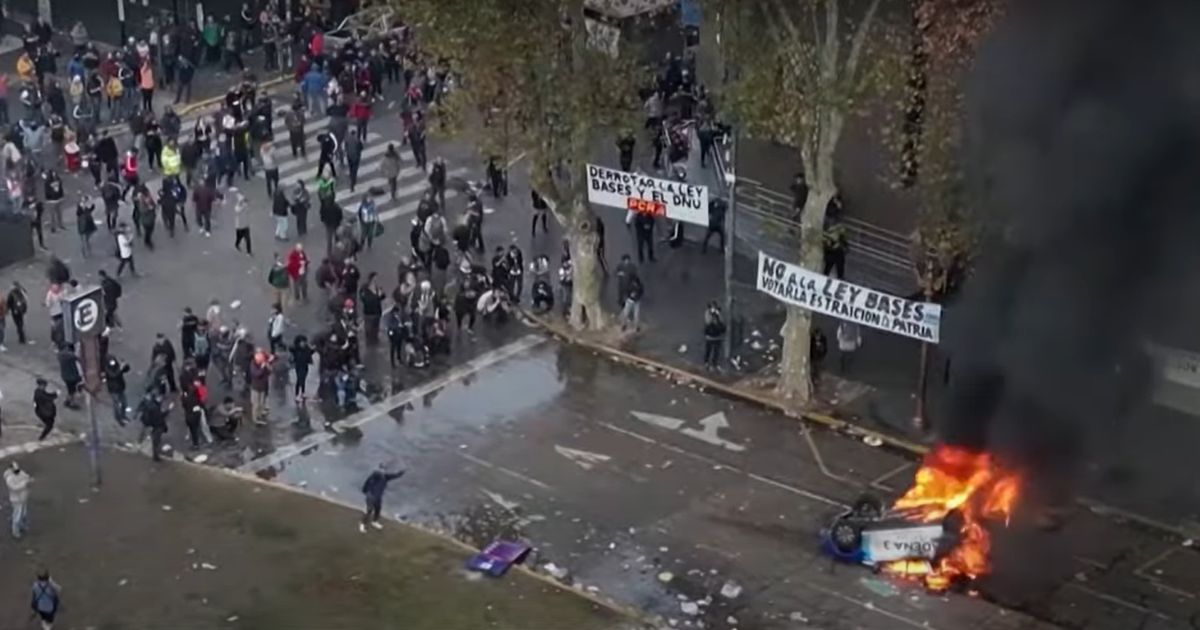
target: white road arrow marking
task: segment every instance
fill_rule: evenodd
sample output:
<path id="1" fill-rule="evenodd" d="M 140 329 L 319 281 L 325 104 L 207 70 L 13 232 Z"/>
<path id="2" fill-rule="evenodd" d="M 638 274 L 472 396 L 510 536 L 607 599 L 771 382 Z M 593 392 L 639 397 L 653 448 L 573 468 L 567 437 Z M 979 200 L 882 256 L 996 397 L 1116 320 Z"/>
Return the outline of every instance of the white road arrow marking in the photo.
<path id="1" fill-rule="evenodd" d="M 656 414 L 647 413 L 636 411 L 631 411 L 632 415 L 641 421 L 671 430 L 678 430 L 685 424 L 684 420 Z"/>
<path id="2" fill-rule="evenodd" d="M 735 452 L 745 451 L 745 446 L 722 439 L 719 435 L 720 429 L 731 427 L 724 413 L 719 411 L 699 420 L 699 424 L 704 428 L 700 430 L 686 428 L 682 429 L 681 433 L 714 445 L 722 447 Z"/>
<path id="3" fill-rule="evenodd" d="M 609 461 L 611 457 L 603 454 L 564 447 L 559 445 L 555 445 L 555 451 L 559 454 L 567 458 L 585 470 L 590 470 L 595 464 Z"/>
<path id="4" fill-rule="evenodd" d="M 745 446 L 720 437 L 720 430 L 729 428 L 730 424 L 724 413 L 719 411 L 699 420 L 702 429 L 696 429 L 684 426 L 687 422 L 677 418 L 636 411 L 630 411 L 634 417 L 644 422 L 670 430 L 678 431 L 683 434 L 715 446 L 721 447 L 734 452 L 741 452 L 745 450 Z"/>

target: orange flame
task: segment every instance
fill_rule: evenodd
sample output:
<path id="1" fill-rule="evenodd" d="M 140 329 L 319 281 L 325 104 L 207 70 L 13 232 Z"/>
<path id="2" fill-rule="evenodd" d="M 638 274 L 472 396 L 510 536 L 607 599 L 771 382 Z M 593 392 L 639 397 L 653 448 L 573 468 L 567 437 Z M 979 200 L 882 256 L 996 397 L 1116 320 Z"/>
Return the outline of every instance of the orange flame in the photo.
<path id="1" fill-rule="evenodd" d="M 946 522 L 958 525 L 958 538 L 951 549 L 930 563 L 913 562 L 904 560 L 886 563 L 880 568 L 885 572 L 922 581 L 931 590 L 945 590 L 958 578 L 973 580 L 989 572 L 990 535 L 985 526 L 985 521 L 1002 521 L 1006 526 L 1020 494 L 1021 480 L 1019 476 L 999 467 L 990 454 L 947 445 L 939 445 L 927 454 L 921 466 L 916 472 L 913 486 L 895 502 L 894 509 L 915 522 L 933 522 L 957 515 Z"/>

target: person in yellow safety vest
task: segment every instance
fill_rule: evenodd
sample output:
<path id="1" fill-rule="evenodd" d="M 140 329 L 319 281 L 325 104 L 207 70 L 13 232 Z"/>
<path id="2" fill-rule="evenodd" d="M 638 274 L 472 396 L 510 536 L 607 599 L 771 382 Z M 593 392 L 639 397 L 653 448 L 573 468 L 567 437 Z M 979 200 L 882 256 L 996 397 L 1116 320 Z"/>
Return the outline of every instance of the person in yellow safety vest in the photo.
<path id="1" fill-rule="evenodd" d="M 168 140 L 162 151 L 160 156 L 162 172 L 164 177 L 178 177 L 181 171 L 181 157 L 176 140 L 172 138 Z"/>

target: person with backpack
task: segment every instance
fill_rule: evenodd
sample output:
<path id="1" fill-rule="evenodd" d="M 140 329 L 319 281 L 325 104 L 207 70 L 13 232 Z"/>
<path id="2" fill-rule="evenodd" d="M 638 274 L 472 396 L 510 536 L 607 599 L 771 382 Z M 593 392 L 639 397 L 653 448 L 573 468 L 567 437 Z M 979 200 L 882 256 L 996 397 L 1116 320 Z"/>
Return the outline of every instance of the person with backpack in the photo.
<path id="1" fill-rule="evenodd" d="M 35 616 L 40 620 L 42 630 L 51 630 L 61 604 L 61 588 L 56 582 L 52 580 L 48 571 L 42 570 L 37 576 L 32 586 L 31 607 Z"/>
<path id="2" fill-rule="evenodd" d="M 337 203 L 332 181 L 328 179 L 319 179 L 317 187 L 317 193 L 319 201 L 319 217 L 326 230 L 327 242 L 327 254 L 333 250 L 334 238 L 343 218 L 343 211 Z"/>
<path id="3" fill-rule="evenodd" d="M 143 426 L 139 440 L 139 444 L 148 432 L 151 439 L 151 447 L 152 461 L 161 462 L 162 444 L 162 436 L 168 429 L 166 422 L 165 402 L 159 387 L 152 387 L 144 396 L 139 404 L 138 413 Z M 167 366 L 167 371 L 173 383 L 175 377 Z"/>
<path id="4" fill-rule="evenodd" d="M 123 83 L 117 74 L 109 75 L 109 77 L 106 82 L 104 91 L 107 98 L 107 103 L 109 110 L 111 123 L 118 123 L 123 117 L 124 87 Z"/>

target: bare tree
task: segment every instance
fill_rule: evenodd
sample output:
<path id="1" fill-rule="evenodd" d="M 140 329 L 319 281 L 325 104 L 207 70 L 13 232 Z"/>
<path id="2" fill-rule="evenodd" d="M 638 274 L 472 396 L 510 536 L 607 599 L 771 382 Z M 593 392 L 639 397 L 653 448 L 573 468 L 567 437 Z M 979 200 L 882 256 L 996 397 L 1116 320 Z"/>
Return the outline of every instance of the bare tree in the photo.
<path id="1" fill-rule="evenodd" d="M 573 328 L 598 330 L 608 325 L 600 296 L 600 273 L 597 254 L 596 218 L 587 201 L 586 165 L 603 141 L 634 124 L 640 108 L 636 93 L 640 71 L 627 51 L 615 56 L 591 43 L 582 14 L 582 0 L 417 0 L 405 4 L 406 11 L 417 16 L 422 47 L 450 59 L 461 81 L 447 104 L 459 121 L 480 123 L 474 128 L 482 134 L 481 146 L 488 155 L 525 156 L 531 184 L 548 202 L 556 219 L 565 229 L 574 267 L 573 297 L 569 320 Z"/>
<path id="2" fill-rule="evenodd" d="M 865 101 L 895 75 L 895 31 L 878 16 L 879 0 L 871 0 L 861 14 L 845 16 L 840 0 L 804 0 L 788 3 L 788 9 L 776 0 L 726 0 L 717 4 L 730 24 L 726 44 L 727 56 L 736 69 L 736 77 L 725 98 L 741 129 L 754 136 L 783 142 L 799 149 L 809 192 L 800 215 L 801 229 L 797 253 L 800 265 L 821 272 L 824 259 L 823 242 L 826 208 L 837 193 L 834 156 L 847 120 L 861 112 Z M 784 399 L 801 406 L 812 397 L 810 354 L 811 311 L 789 306 L 783 332 L 783 345 L 778 392 Z"/>

